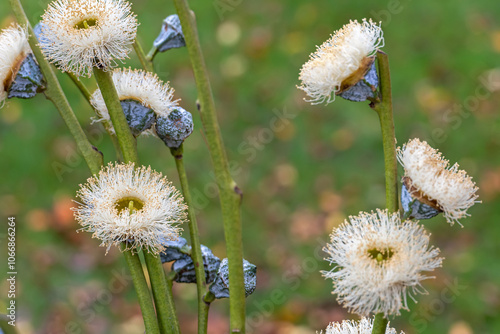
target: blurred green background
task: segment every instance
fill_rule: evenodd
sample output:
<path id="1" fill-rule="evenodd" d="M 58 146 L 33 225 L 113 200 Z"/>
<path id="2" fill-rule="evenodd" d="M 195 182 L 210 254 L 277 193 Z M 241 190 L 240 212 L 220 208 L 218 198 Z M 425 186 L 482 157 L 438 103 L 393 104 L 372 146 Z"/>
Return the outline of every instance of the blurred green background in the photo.
<path id="1" fill-rule="evenodd" d="M 243 190 L 244 257 L 259 267 L 257 291 L 247 299 L 249 333 L 312 333 L 325 328 L 329 322 L 357 318 L 340 307 L 331 292 L 331 284 L 319 272 L 330 268 L 321 249 L 332 229 L 350 215 L 385 206 L 382 149 L 377 115 L 364 103 L 353 103 L 339 99 L 327 106 L 313 106 L 303 101 L 304 93 L 296 89 L 299 69 L 318 45 L 351 19 L 371 18 L 383 21 L 385 48 L 391 63 L 396 131 L 399 145 L 416 136 L 427 141 L 453 162 L 458 162 L 477 182 L 482 203 L 469 210 L 472 215 L 451 228 L 441 216 L 423 222 L 432 234 L 431 241 L 445 256 L 443 268 L 435 272 L 436 279 L 423 283 L 429 294 L 410 302 L 410 311 L 390 322 L 392 326 L 407 333 L 500 333 L 500 223 L 500 2 L 493 0 L 458 0 L 316 1 L 213 0 L 191 2 L 198 19 L 200 37 L 213 87 L 221 128 L 235 179 Z M 125 262 L 115 249 L 105 256 L 105 249 L 87 233 L 78 233 L 70 208 L 77 188 L 90 174 L 58 112 L 42 95 L 28 101 L 10 100 L 0 110 L 0 189 L 1 233 L 6 233 L 6 215 L 17 217 L 18 321 L 20 333 L 143 333 L 143 325 L 133 288 L 126 276 Z M 185 161 L 197 207 L 202 243 L 210 247 L 219 258 L 225 257 L 222 223 L 211 171 L 211 164 L 195 105 L 196 91 L 186 49 L 175 49 L 157 56 L 154 67 L 162 79 L 171 83 L 183 107 L 193 112 L 196 130 L 185 144 Z M 91 108 L 64 74 L 58 75 L 84 129 L 109 162 L 114 159 L 113 148 L 100 125 L 90 125 Z M 133 1 L 133 9 L 141 23 L 138 33 L 146 51 L 159 32 L 162 19 L 175 11 L 170 1 Z M 179 187 L 175 164 L 163 143 L 150 137 L 138 140 L 141 161 L 164 173 Z M 175 285 L 175 295 L 184 333 L 196 332 L 196 291 L 194 285 Z M 220 300 L 214 303 L 209 320 L 210 333 L 228 332 L 228 300 Z M 45 0 L 22 1 L 33 25 L 49 3 Z M 0 27 L 6 27 L 13 19 L 7 1 L 0 1 Z M 5 310 L 7 283 L 1 280 L 0 310 Z M 124 66 L 140 66 L 133 52 Z M 87 78 L 84 82 L 94 89 L 96 84 Z"/>

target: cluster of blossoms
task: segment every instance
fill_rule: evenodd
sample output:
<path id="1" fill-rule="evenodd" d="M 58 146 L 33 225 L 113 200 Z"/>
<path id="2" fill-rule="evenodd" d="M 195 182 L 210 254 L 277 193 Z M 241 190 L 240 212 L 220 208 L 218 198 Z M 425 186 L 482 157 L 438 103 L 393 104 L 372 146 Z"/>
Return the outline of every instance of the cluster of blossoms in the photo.
<path id="1" fill-rule="evenodd" d="M 429 245 L 430 235 L 415 219 L 426 219 L 442 213 L 450 225 L 469 215 L 466 211 L 477 202 L 477 188 L 471 177 L 456 164 L 451 166 L 438 151 L 418 139 L 413 139 L 397 150 L 397 158 L 404 168 L 401 200 L 405 219 L 398 213 L 384 210 L 352 216 L 332 232 L 330 242 L 325 249 L 334 268 L 322 274 L 333 281 L 333 291 L 339 302 L 350 311 L 364 317 L 358 322 L 347 321 L 329 324 L 325 334 L 371 333 L 374 323 L 367 317 L 376 312 L 388 318 L 408 309 L 408 297 L 414 300 L 417 294 L 426 292 L 420 282 L 433 277 L 427 274 L 443 264 L 439 249 Z M 90 76 L 94 70 L 113 71 L 111 76 L 127 122 L 134 136 L 148 134 L 160 137 L 169 148 L 178 148 L 194 128 L 191 114 L 179 106 L 173 98 L 174 90 L 154 74 L 139 70 L 113 68 L 127 57 L 136 36 L 138 23 L 129 3 L 122 0 L 55 0 L 42 17 L 38 39 L 44 56 L 63 71 L 79 76 Z M 154 171 L 149 167 L 136 167 L 134 163 L 122 164 L 110 164 L 88 180 L 78 191 L 79 202 L 74 214 L 83 231 L 91 232 L 108 251 L 111 246 L 123 246 L 122 249 L 143 249 L 175 261 L 179 281 L 190 282 L 195 279 L 193 262 L 179 242 L 180 224 L 187 220 L 186 206 L 181 195 L 162 174 Z M 361 23 L 352 21 L 336 32 L 312 54 L 300 71 L 301 88 L 314 104 L 334 101 L 337 94 L 351 101 L 378 101 L 378 78 L 374 56 L 385 43 L 380 25 L 364 19 Z M 14 26 L 1 31 L 0 39 L 0 102 L 9 97 L 31 97 L 43 88 L 43 80 L 28 43 L 26 29 Z M 228 297 L 229 271 L 227 258 L 221 261 L 205 246 L 203 255 L 211 292 L 218 298 Z M 156 53 L 185 45 L 178 17 L 170 16 L 165 19 L 162 32 L 155 42 Z M 96 122 L 103 122 L 111 134 L 115 133 L 103 94 L 99 88 L 92 95 L 90 101 L 97 113 Z M 255 290 L 256 266 L 244 261 L 246 295 Z M 387 328 L 385 334 L 397 334 L 393 328 Z"/>
<path id="2" fill-rule="evenodd" d="M 78 192 L 79 206 L 74 210 L 76 219 L 85 231 L 93 232 L 93 237 L 101 239 L 101 245 L 107 247 L 125 245 L 124 249 L 144 249 L 155 254 L 160 253 L 166 246 L 167 241 L 179 238 L 179 225 L 186 220 L 186 206 L 180 193 L 159 173 L 145 167 L 137 167 L 133 164 L 117 164 L 109 165 L 87 181 Z M 138 24 L 129 2 L 121 0 L 55 0 L 49 6 L 35 30 L 43 55 L 63 72 L 70 72 L 76 76 L 90 76 L 95 69 L 110 71 L 128 56 L 136 36 Z M 133 135 L 150 134 L 158 136 L 170 147 L 178 147 L 192 131 L 193 125 L 191 114 L 178 106 L 178 101 L 173 99 L 174 90 L 167 83 L 163 83 L 155 74 L 140 70 L 116 68 L 111 75 L 126 119 Z M 102 92 L 98 88 L 91 96 L 90 101 L 97 114 L 96 122 L 103 122 L 111 134 L 115 133 Z M 5 36 L 18 54 L 28 54 L 29 48 L 24 30 L 17 28 Z M 178 47 L 183 40 L 182 31 L 176 30 L 174 47 Z M 163 44 L 172 44 L 172 36 L 162 33 Z M 14 64 L 20 60 L 13 56 L 4 60 Z M 178 24 L 174 17 L 168 20 Z M 162 45 L 162 52 L 169 46 Z"/>
<path id="3" fill-rule="evenodd" d="M 330 243 L 324 248 L 333 269 L 322 274 L 333 281 L 333 294 L 337 295 L 337 301 L 350 311 L 365 317 L 375 314 L 382 314 L 386 318 L 400 314 L 401 309 L 408 310 L 408 297 L 414 300 L 417 294 L 426 292 L 420 282 L 433 277 L 427 274 L 442 265 L 443 258 L 439 257 L 439 249 L 429 245 L 430 235 L 419 222 L 410 219 L 427 219 L 442 213 L 450 225 L 469 215 L 466 211 L 477 202 L 477 188 L 471 177 L 456 164 L 451 167 L 438 151 L 418 139 L 414 139 L 397 149 L 397 158 L 404 168 L 401 199 L 403 213 L 391 212 L 379 210 L 370 213 L 362 212 L 357 216 L 352 216 L 332 232 Z M 352 21 L 336 32 L 310 56 L 310 60 L 303 65 L 299 77 L 302 83 L 298 88 L 306 92 L 312 104 L 332 102 L 337 95 L 352 101 L 371 101 L 373 105 L 380 103 L 381 97 L 378 91 L 378 76 L 374 61 L 376 52 L 384 45 L 381 28 L 370 20 Z M 369 319 L 364 318 L 359 322 L 332 323 L 326 330 L 326 334 L 361 333 L 371 333 L 373 324 Z M 394 329 L 387 328 L 386 333 L 396 333 Z"/>

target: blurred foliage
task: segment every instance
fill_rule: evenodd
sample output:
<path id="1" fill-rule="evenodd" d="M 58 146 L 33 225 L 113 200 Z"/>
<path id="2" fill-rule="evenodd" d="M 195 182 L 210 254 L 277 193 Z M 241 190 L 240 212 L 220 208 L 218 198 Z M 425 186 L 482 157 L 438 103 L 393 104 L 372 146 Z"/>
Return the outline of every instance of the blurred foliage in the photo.
<path id="1" fill-rule="evenodd" d="M 442 151 L 451 162 L 457 162 L 475 178 L 483 203 L 470 209 L 471 217 L 462 220 L 464 227 L 448 225 L 442 216 L 423 222 L 432 233 L 432 243 L 441 248 L 445 266 L 423 285 L 430 292 L 390 324 L 406 333 L 441 333 L 460 334 L 500 332 L 500 244 L 500 195 L 500 3 L 495 0 L 461 0 L 313 1 L 215 0 L 190 3 L 196 13 L 202 46 L 212 82 L 220 123 L 235 178 L 244 192 L 243 213 L 245 258 L 258 266 L 258 290 L 248 298 L 248 325 L 250 333 L 314 333 L 333 321 L 357 317 L 340 308 L 331 292 L 331 282 L 323 279 L 319 271 L 331 268 L 320 250 L 332 229 L 350 215 L 384 206 L 382 146 L 377 115 L 363 103 L 352 103 L 339 99 L 329 105 L 312 106 L 303 101 L 304 93 L 296 89 L 298 71 L 313 50 L 350 19 L 371 18 L 384 21 L 385 50 L 391 61 L 396 130 L 399 145 L 416 136 Z M 0 146 L 1 162 L 0 209 L 2 215 L 16 215 L 18 231 L 18 314 L 21 333 L 141 333 L 143 324 L 132 286 L 126 278 L 125 262 L 115 249 L 105 256 L 105 250 L 87 233 L 78 233 L 70 209 L 78 185 L 90 175 L 56 109 L 42 95 L 30 100 L 10 100 L 0 111 Z M 170 82 L 183 106 L 194 114 L 195 131 L 185 144 L 186 167 L 197 205 L 202 242 L 221 258 L 225 255 L 222 224 L 210 160 L 195 105 L 196 90 L 186 49 L 175 49 L 156 57 L 155 68 L 162 79 Z M 58 76 L 86 132 L 108 161 L 114 160 L 113 148 L 100 125 L 91 123 L 92 109 L 63 73 Z M 160 29 L 162 19 L 175 11 L 170 1 L 136 1 L 132 4 L 140 22 L 139 37 L 147 51 Z M 138 141 L 141 161 L 166 174 L 178 186 L 174 162 L 161 141 L 143 137 Z M 196 291 L 192 285 L 175 285 L 177 305 L 185 333 L 195 333 Z M 208 322 L 212 333 L 227 333 L 228 302 L 216 300 Z M 23 4 L 33 25 L 49 3 L 45 0 L 24 0 Z M 13 19 L 7 1 L 0 1 L 0 26 L 5 28 Z M 6 280 L 0 281 L 0 308 L 5 310 Z M 133 52 L 124 66 L 140 66 Z M 96 88 L 93 79 L 82 79 L 92 89 Z"/>

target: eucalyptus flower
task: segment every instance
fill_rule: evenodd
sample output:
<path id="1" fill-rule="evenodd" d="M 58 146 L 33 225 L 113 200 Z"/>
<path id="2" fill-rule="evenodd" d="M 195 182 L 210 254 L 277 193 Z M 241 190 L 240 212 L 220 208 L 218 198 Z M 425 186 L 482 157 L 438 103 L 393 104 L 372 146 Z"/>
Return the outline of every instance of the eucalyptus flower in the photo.
<path id="1" fill-rule="evenodd" d="M 369 71 L 373 68 L 375 52 L 384 45 L 383 33 L 380 26 L 369 20 L 363 19 L 360 24 L 355 19 L 336 32 L 314 52 L 310 56 L 310 60 L 303 65 L 298 78 L 303 82 L 298 88 L 306 92 L 310 99 L 306 101 L 316 104 L 325 102 L 329 103 L 335 101 L 335 96 L 347 90 L 362 80 Z"/>
<path id="2" fill-rule="evenodd" d="M 371 334 L 373 327 L 373 320 L 366 318 L 362 318 L 361 320 L 355 321 L 345 320 L 340 323 L 338 322 L 333 322 L 329 324 L 326 330 L 325 334 Z M 397 334 L 396 329 L 387 326 L 385 334 Z M 319 333 L 322 334 L 323 330 Z M 401 331 L 401 334 L 405 333 Z"/>
<path id="3" fill-rule="evenodd" d="M 122 60 L 127 58 L 136 35 L 138 23 L 136 17 L 131 11 L 131 4 L 123 0 L 56 0 L 50 4 L 42 17 L 42 29 L 39 40 L 43 41 L 41 48 L 47 58 L 63 71 L 71 72 L 78 76 L 90 76 L 94 67 L 106 70 L 116 66 L 116 60 Z"/>
<path id="4" fill-rule="evenodd" d="M 161 252 L 165 247 L 165 240 L 174 240 L 178 238 L 180 229 L 178 225 L 186 220 L 186 206 L 180 193 L 162 174 L 154 171 L 149 167 L 135 168 L 134 163 L 122 164 L 110 164 L 88 180 L 85 185 L 81 185 L 77 194 L 79 198 L 78 207 L 74 209 L 74 214 L 77 221 L 82 227 L 79 231 L 93 232 L 93 238 L 101 239 L 101 246 L 105 246 L 109 250 L 112 245 L 118 246 L 124 242 L 127 249 L 141 248 L 155 254 Z"/>
<path id="5" fill-rule="evenodd" d="M 115 69 L 112 75 L 112 79 L 115 85 L 124 112 L 129 125 L 134 135 L 145 134 L 153 134 L 152 127 L 155 122 L 157 116 L 168 116 L 172 108 L 176 107 L 178 100 L 173 100 L 174 89 L 170 87 L 168 83 L 162 82 L 157 75 L 152 73 L 141 70 L 123 69 Z M 93 120 L 96 122 L 107 120 L 106 124 L 111 124 L 109 114 L 103 97 L 99 88 L 91 95 L 91 102 L 98 114 L 98 118 Z M 109 132 L 115 133 L 114 128 L 110 127 Z"/>
<path id="6" fill-rule="evenodd" d="M 459 165 L 456 163 L 451 167 L 449 161 L 443 158 L 441 153 L 426 143 L 428 142 L 422 142 L 418 139 L 412 139 L 401 148 L 397 148 L 397 157 L 399 161 L 404 168 L 405 172 L 403 179 L 403 196 L 408 192 L 412 199 L 428 206 L 434 209 L 438 212 L 442 212 L 447 220 L 452 225 L 460 219 L 470 215 L 466 211 L 477 202 L 478 195 L 476 193 L 478 188 L 472 178 L 464 171 L 459 169 Z M 412 210 L 411 215 L 415 216 L 415 210 Z M 408 203 L 406 212 L 410 209 Z M 404 205 L 406 202 L 403 197 L 402 199 Z"/>
<path id="7" fill-rule="evenodd" d="M 386 210 L 377 210 L 377 212 L 367 213 L 362 212 L 357 216 L 352 216 L 331 233 L 331 242 L 324 249 L 330 256 L 328 260 L 336 266 L 330 271 L 324 271 L 322 275 L 333 280 L 333 294 L 337 294 L 337 300 L 350 311 L 366 317 L 371 313 L 383 313 L 386 317 L 390 315 L 399 315 L 401 309 L 408 310 L 407 301 L 408 296 L 413 299 L 416 294 L 426 292 L 421 285 L 421 281 L 433 277 L 427 276 L 422 272 L 431 271 L 441 266 L 442 258 L 438 257 L 440 250 L 429 245 L 429 236 L 422 226 L 409 220 L 401 222 L 398 213 L 389 214 Z"/>

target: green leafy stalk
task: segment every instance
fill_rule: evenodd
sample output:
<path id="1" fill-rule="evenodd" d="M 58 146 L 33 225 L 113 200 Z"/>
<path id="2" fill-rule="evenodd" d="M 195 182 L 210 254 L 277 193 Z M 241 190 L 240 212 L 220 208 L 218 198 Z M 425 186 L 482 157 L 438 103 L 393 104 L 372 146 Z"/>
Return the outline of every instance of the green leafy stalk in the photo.
<path id="1" fill-rule="evenodd" d="M 189 231 L 192 248 L 191 249 L 191 257 L 193 261 L 195 270 L 198 298 L 198 333 L 202 334 L 206 333 L 208 320 L 208 309 L 204 300 L 203 300 L 206 289 L 206 280 L 203 260 L 201 250 L 201 246 L 199 238 L 199 234 L 195 212 L 194 208 L 194 204 L 192 200 L 183 160 L 183 144 L 178 149 L 171 149 L 172 155 L 175 159 L 177 169 L 185 201 L 188 207 L 188 217 Z"/>
<path id="2" fill-rule="evenodd" d="M 146 251 L 144 253 L 146 263 L 150 277 L 153 294 L 158 315 L 158 320 L 160 327 L 161 333 L 176 334 L 180 334 L 180 329 L 178 320 L 176 314 L 174 302 L 171 289 L 167 285 L 164 270 L 159 256 L 156 256 Z"/>
<path id="3" fill-rule="evenodd" d="M 152 59 L 149 59 L 145 54 L 141 45 L 137 39 L 137 37 L 133 45 L 135 51 L 143 68 L 147 71 L 149 72 L 153 72 L 154 71 L 152 61 Z"/>
<path id="4" fill-rule="evenodd" d="M 217 182 L 223 218 L 226 243 L 227 255 L 229 263 L 230 315 L 230 332 L 245 333 L 245 296 L 243 270 L 242 229 L 239 207 L 241 200 L 241 192 L 229 173 L 228 163 L 216 115 L 215 106 L 204 60 L 199 40 L 195 19 L 188 5 L 187 0 L 173 0 L 180 19 L 193 69 L 196 81 L 199 97 L 201 118 L 204 128 L 209 148 Z"/>
<path id="5" fill-rule="evenodd" d="M 378 113 L 380 121 L 383 143 L 385 170 L 386 196 L 386 203 L 389 213 L 393 213 L 398 211 L 398 197 L 397 174 L 396 142 L 393 115 L 391 89 L 390 72 L 388 57 L 385 53 L 378 51 L 377 56 L 378 65 L 381 96 L 380 100 L 370 105 Z M 375 316 L 372 334 L 385 334 L 388 321 L 381 312 Z"/>
<path id="6" fill-rule="evenodd" d="M 146 331 L 147 334 L 160 334 L 160 332 L 153 304 L 151 297 L 151 293 L 148 287 L 143 271 L 141 262 L 138 254 L 134 254 L 132 250 L 125 250 L 123 252 L 132 277 L 133 282 L 140 304 Z M 122 245 L 122 250 L 127 246 Z"/>
<path id="7" fill-rule="evenodd" d="M 104 99 L 109 115 L 117 136 L 124 160 L 127 162 L 131 161 L 136 163 L 138 162 L 137 147 L 137 143 L 130 130 L 122 108 L 120 102 L 117 92 L 112 79 L 111 73 L 102 69 L 94 67 L 94 74 L 100 90 Z"/>
<path id="8" fill-rule="evenodd" d="M 37 46 L 38 42 L 21 4 L 19 0 L 10 0 L 10 4 L 18 23 L 22 26 L 27 28 L 29 34 L 28 39 L 30 46 L 43 74 L 46 84 L 46 88 L 44 92 L 45 96 L 55 105 L 70 131 L 76 142 L 78 148 L 92 173 L 94 174 L 98 172 L 102 166 L 103 160 L 101 153 L 91 144 L 86 136 L 67 99 L 63 92 L 58 80 L 50 65 Z"/>

